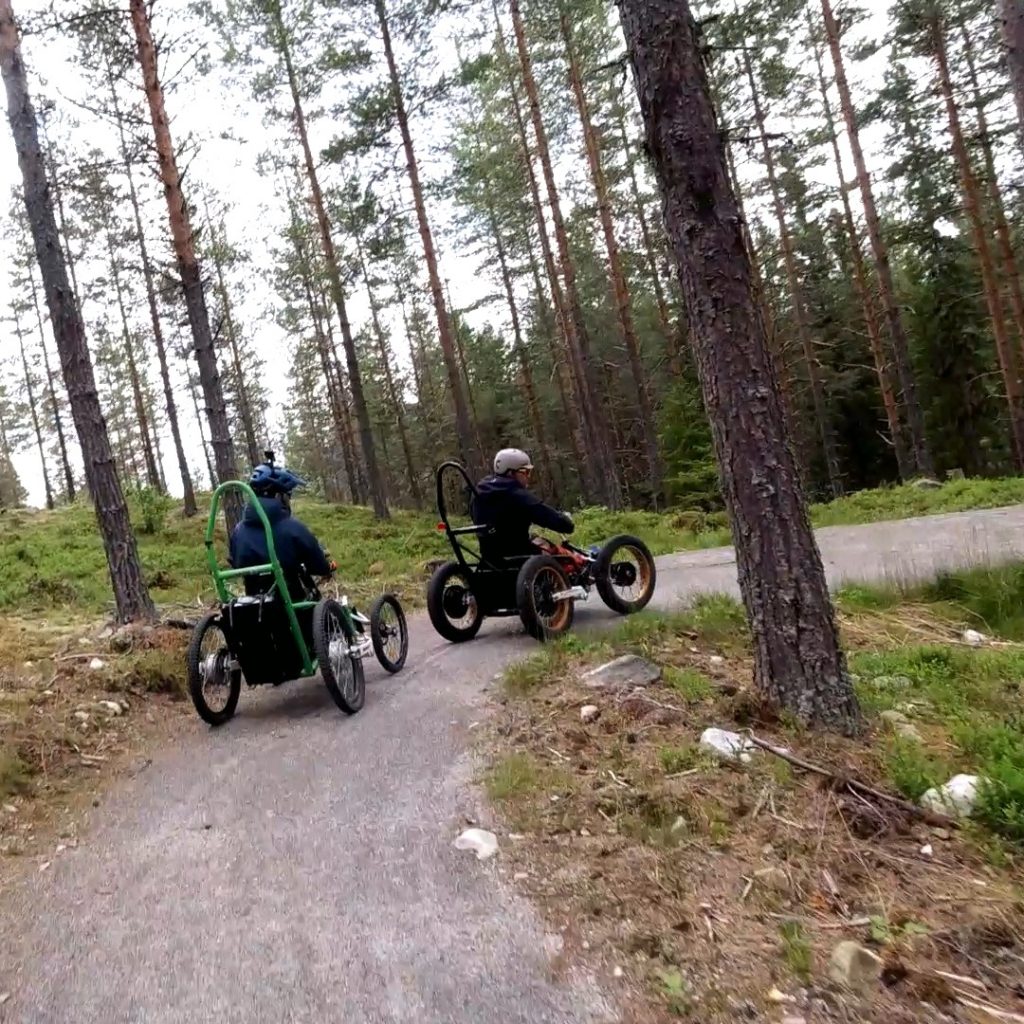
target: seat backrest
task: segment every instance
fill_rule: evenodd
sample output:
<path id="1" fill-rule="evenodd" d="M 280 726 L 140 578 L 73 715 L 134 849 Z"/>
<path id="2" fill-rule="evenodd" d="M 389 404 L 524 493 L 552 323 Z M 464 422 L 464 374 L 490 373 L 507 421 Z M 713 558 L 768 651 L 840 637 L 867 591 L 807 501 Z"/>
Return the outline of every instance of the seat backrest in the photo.
<path id="1" fill-rule="evenodd" d="M 233 653 L 238 660 L 247 683 L 254 685 L 265 683 L 277 683 L 298 677 L 302 671 L 301 655 L 292 634 L 283 603 L 275 594 L 258 596 L 248 595 L 236 598 L 222 607 L 223 624 Z M 311 614 L 300 615 L 300 625 L 307 619 L 311 620 Z M 308 643 L 310 630 L 303 628 Z"/>

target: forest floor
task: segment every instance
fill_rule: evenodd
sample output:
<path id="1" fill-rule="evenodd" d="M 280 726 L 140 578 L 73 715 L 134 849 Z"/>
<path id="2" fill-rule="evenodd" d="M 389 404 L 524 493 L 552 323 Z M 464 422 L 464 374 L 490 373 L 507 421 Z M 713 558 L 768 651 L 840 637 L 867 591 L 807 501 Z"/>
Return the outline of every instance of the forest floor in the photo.
<path id="1" fill-rule="evenodd" d="M 501 855 L 517 889 L 542 906 L 551 928 L 563 936 L 567 955 L 595 959 L 627 989 L 628 1019 L 842 1021 L 1023 1020 L 1024 1004 L 1024 730 L 1020 711 L 1024 688 L 1024 644 L 995 639 L 976 607 L 996 608 L 1011 591 L 1024 602 L 1024 574 L 1018 569 L 953 576 L 942 585 L 907 594 L 858 588 L 839 597 L 840 621 L 868 728 L 857 741 L 822 736 L 764 711 L 750 691 L 751 665 L 743 612 L 728 598 L 703 598 L 686 614 L 636 618 L 608 635 L 569 637 L 507 670 L 500 712 L 479 741 L 487 764 L 482 779 L 499 812 Z M 915 800 L 961 771 L 991 779 L 971 822 L 962 828 L 912 813 Z M 708 726 L 752 735 L 826 771 L 820 775 L 757 747 L 744 765 L 710 755 L 697 741 Z M 640 690 L 606 691 L 588 685 L 584 673 L 626 653 L 641 657 L 661 671 L 661 680 Z M 830 959 L 843 941 L 858 943 L 869 974 L 853 991 L 834 977 Z M 907 803 L 877 798 L 845 784 L 850 778 Z M 963 642 L 968 627 L 989 634 L 978 648 Z M 1013 611 L 1005 631 L 1020 637 L 1020 612 Z"/>
<path id="2" fill-rule="evenodd" d="M 481 684 L 532 648 L 526 639 L 495 623 L 474 643 L 458 649 L 439 641 L 421 615 L 411 618 L 412 644 L 408 669 L 392 680 L 369 668 L 368 708 L 350 721 L 339 715 L 315 681 L 244 696 L 239 718 L 228 730 L 213 732 L 199 726 L 183 693 L 185 629 L 110 631 L 103 618 L 102 562 L 89 571 L 81 564 L 91 549 L 72 519 L 80 509 L 50 514 L 6 514 L 0 544 L 0 564 L 8 588 L 12 574 L 23 573 L 24 549 L 37 580 L 59 579 L 62 561 L 75 592 L 54 604 L 50 586 L 34 589 L 24 609 L 14 603 L 9 589 L 0 613 L 0 897 L 45 901 L 71 958 L 96 939 L 61 916 L 72 903 L 98 929 L 118 924 L 126 959 L 118 970 L 130 988 L 142 984 L 148 970 L 163 971 L 161 956 L 175 958 L 175 950 L 136 949 L 135 923 L 144 929 L 156 896 L 139 894 L 140 876 L 109 886 L 106 876 L 135 860 L 160 874 L 170 888 L 210 883 L 212 867 L 198 850 L 177 851 L 178 836 L 191 835 L 196 814 L 208 820 L 227 815 L 242 830 L 223 853 L 258 876 L 282 871 L 282 889 L 300 905 L 328 883 L 309 881 L 328 868 L 316 831 L 334 819 L 352 821 L 356 829 L 341 842 L 352 846 L 347 856 L 385 859 L 360 880 L 369 917 L 360 926 L 373 930 L 374 900 L 388 902 L 394 864 L 379 878 L 383 865 L 397 859 L 429 888 L 416 906 L 437 923 L 409 922 L 396 912 L 395 926 L 425 930 L 410 939 L 411 957 L 426 972 L 442 970 L 435 959 L 453 940 L 449 932 L 453 910 L 469 900 L 467 921 L 483 914 L 501 933 L 492 954 L 510 961 L 498 966 L 502 993 L 524 1002 L 521 1014 L 507 1020 L 596 1020 L 556 1009 L 577 972 L 570 935 L 555 929 L 546 939 L 515 894 L 490 894 L 491 878 L 466 881 L 466 862 L 447 855 L 453 818 L 484 818 L 463 763 L 471 729 L 489 720 Z M 807 876 L 789 869 L 798 860 L 797 846 L 766 838 L 760 844 L 737 841 L 748 833 L 788 828 L 797 839 L 814 829 L 815 857 L 853 821 L 846 798 L 809 785 L 802 774 L 789 772 L 770 755 L 759 757 L 748 773 L 711 769 L 692 749 L 704 724 L 728 726 L 742 710 L 738 694 L 750 673 L 741 626 L 734 606 L 721 598 L 700 605 L 690 620 L 634 619 L 624 633 L 591 641 L 586 624 L 608 619 L 593 609 L 581 609 L 580 632 L 514 671 L 498 710 L 498 725 L 513 717 L 524 736 L 509 748 L 510 734 L 487 730 L 495 745 L 486 781 L 510 823 L 518 813 L 537 817 L 531 840 L 508 840 L 505 828 L 500 861 L 524 864 L 512 889 L 542 876 L 547 856 L 575 856 L 578 844 L 599 837 L 616 849 L 597 858 L 616 860 L 624 848 L 654 867 L 656 879 L 661 857 L 691 857 L 713 865 L 726 856 L 730 871 L 743 869 L 740 896 L 754 872 L 781 863 L 794 887 L 765 910 L 766 898 L 756 885 L 737 906 L 745 923 L 748 904 L 768 915 L 750 943 L 752 979 L 771 979 L 781 994 L 803 1000 L 799 1013 L 813 1019 L 819 997 L 813 983 L 798 986 L 783 971 L 791 956 L 799 971 L 818 979 L 827 960 L 826 940 L 836 923 L 814 902 L 792 921 L 795 903 L 815 895 Z M 908 704 L 910 718 L 926 740 L 919 749 L 877 736 L 861 744 L 822 744 L 782 723 L 746 722 L 819 763 L 852 765 L 864 778 L 913 796 L 927 783 L 955 769 L 983 767 L 991 773 L 1001 757 L 1016 765 L 1022 743 L 1019 735 L 1019 680 L 1024 676 L 1024 657 L 1010 640 L 1024 639 L 1024 569 L 993 569 L 943 576 L 941 583 L 924 591 L 916 583 L 959 565 L 1024 558 L 1024 512 L 1019 508 L 890 523 L 883 527 L 830 527 L 818 535 L 833 586 L 847 581 L 842 598 L 846 639 L 874 723 L 874 714 Z M 946 906 L 936 888 L 921 888 L 932 877 L 962 882 L 972 878 L 994 888 L 969 883 L 982 894 L 972 902 L 982 909 L 1006 910 L 1014 930 L 1014 903 L 1003 903 L 1002 881 L 1006 870 L 1020 866 L 1012 842 L 988 828 L 936 837 L 927 863 L 920 848 L 929 844 L 919 824 L 886 821 L 884 844 L 891 858 L 910 859 L 921 876 L 907 876 L 938 907 Z M 667 688 L 654 698 L 679 710 L 665 709 L 666 721 L 631 725 L 628 705 L 602 708 L 594 747 L 574 748 L 580 730 L 577 669 L 617 648 L 639 645 L 664 667 Z M 696 964 L 692 976 L 671 958 L 678 958 L 679 945 L 645 946 L 594 931 L 586 962 L 615 961 L 627 987 L 613 998 L 655 1013 L 677 1013 L 700 1003 L 692 998 L 715 989 Z M 657 606 L 667 611 L 701 593 L 735 590 L 735 564 L 727 548 L 660 558 Z M 87 984 L 77 973 L 69 983 L 62 973 L 63 954 L 44 969 L 46 985 L 28 965 L 33 959 L 0 961 L 0 995 L 20 987 L 30 993 L 41 1016 L 74 1006 L 77 1020 L 108 1020 L 109 1005 L 98 994 L 94 1011 L 79 1012 Z M 843 920 L 870 919 L 855 936 L 889 953 L 888 941 L 879 941 L 893 921 L 901 941 L 923 942 L 915 921 L 935 931 L 942 921 L 924 916 L 919 900 L 902 909 L 895 884 L 883 871 L 883 891 L 893 901 L 883 915 L 867 907 Z M 652 836 L 659 821 L 671 833 L 664 850 L 647 833 L 629 834 L 629 822 L 646 820 L 643 805 L 614 812 L 588 792 L 590 764 L 607 765 L 620 781 L 610 783 L 624 794 L 650 786 Z M 184 554 L 202 529 L 168 516 L 167 526 L 141 540 L 147 567 L 185 565 Z M 387 551 L 396 533 L 419 531 L 418 554 L 442 545 L 423 515 L 381 527 Z M 553 988 L 525 994 L 520 990 L 540 969 L 515 967 L 525 957 L 547 956 L 548 944 L 564 944 L 543 971 L 554 970 Z M 336 514 L 345 524 L 365 515 L 361 510 L 311 509 L 307 517 L 339 556 L 328 522 L 315 516 Z M 554 921 L 579 905 L 571 885 L 563 893 L 536 891 Z M 978 651 L 963 649 L 957 638 L 964 624 L 1007 639 Z M 273 820 L 295 822 L 293 863 L 277 866 L 277 847 L 282 840 Z M 367 1005 L 354 1003 L 344 991 L 328 999 L 331 1007 L 371 1020 L 373 992 L 362 992 Z M 696 924 L 708 932 L 700 901 L 720 910 L 732 896 L 723 870 L 713 881 L 724 887 L 698 902 Z M 36 958 L 50 958 L 55 940 L 48 925 L 25 932 Z M 978 983 L 979 1002 L 1004 995 L 992 979 L 1002 976 L 952 969 Z M 657 794 L 667 788 L 691 813 L 660 820 Z M 78 857 L 84 895 L 67 896 L 68 870 L 59 868 L 70 857 Z M 336 920 L 314 923 L 313 933 L 323 932 L 325 964 L 332 962 Z M 576 820 L 574 839 L 562 828 L 546 833 L 552 807 Z M 198 959 L 216 955 L 207 945 L 214 937 L 178 936 Z M 369 573 L 351 591 L 379 589 L 392 572 Z M 585 967 L 595 991 L 613 990 L 620 983 Z M 894 692 L 875 684 L 880 676 L 911 680 L 909 691 Z M 240 985 L 255 966 L 243 956 L 228 979 Z M 280 919 L 281 907 L 258 906 L 252 913 L 265 924 Z M 642 524 L 602 523 L 601 536 L 622 528 L 651 536 Z M 880 593 L 848 581 L 887 580 L 900 586 Z M 237 1019 L 193 1004 L 190 1019 Z M 155 909 L 163 929 L 193 929 L 189 922 L 162 920 L 171 910 Z M 838 863 L 859 863 L 866 847 L 844 848 Z M 422 590 L 427 566 L 417 564 L 405 577 Z M 396 828 L 411 829 L 395 848 L 382 852 Z M 551 786 L 551 772 L 562 773 L 569 783 L 564 795 Z M 112 893 L 109 909 L 86 895 L 91 885 L 100 894 Z M 624 754 L 606 738 L 622 725 Z M 240 883 L 219 878 L 218 892 L 230 895 Z M 193 601 L 176 603 L 170 610 L 191 617 Z M 682 641 L 668 639 L 675 627 L 697 634 Z M 688 830 L 682 843 L 672 830 L 677 817 Z M 426 1002 L 437 1011 L 448 995 L 435 993 Z M 324 1008 L 316 984 L 309 991 L 318 1013 Z M 621 814 L 622 833 L 601 833 Z M 154 1021 L 164 1003 L 153 987 Z M 943 500 L 964 501 L 955 484 Z M 356 911 L 339 906 L 333 912 L 347 920 Z M 756 815 L 752 814 L 765 786 L 772 783 Z M 623 881 L 611 872 L 606 883 L 614 889 Z M 919 492 L 936 503 L 943 491 Z M 301 733 L 302 758 L 294 757 L 295 743 Z M 189 562 L 183 578 L 200 578 Z M 636 912 L 653 932 L 658 922 Z M 1002 715 L 1009 724 L 1003 734 L 995 727 Z M 968 710 L 970 728 L 956 725 Z M 552 722 L 564 728 L 561 736 L 549 732 Z M 855 887 L 854 868 L 842 885 Z M 753 1001 L 762 1007 L 770 986 Z M 85 972 L 92 954 L 79 956 Z M 581 997 L 575 989 L 569 994 L 575 1007 Z M 477 1017 L 491 1007 L 474 1004 Z M 16 515 L 14 537 L 6 527 Z M 105 810 L 112 792 L 115 811 Z M 840 890 L 850 908 L 857 902 Z"/>

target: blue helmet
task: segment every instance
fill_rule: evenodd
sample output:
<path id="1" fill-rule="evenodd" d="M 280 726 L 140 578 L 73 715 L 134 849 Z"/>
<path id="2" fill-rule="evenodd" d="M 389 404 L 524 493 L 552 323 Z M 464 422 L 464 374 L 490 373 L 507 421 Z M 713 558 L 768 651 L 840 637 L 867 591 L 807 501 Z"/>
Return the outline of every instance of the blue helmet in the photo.
<path id="1" fill-rule="evenodd" d="M 278 495 L 290 495 L 293 490 L 299 487 L 304 486 L 306 482 L 288 469 L 275 466 L 272 461 L 256 466 L 249 479 L 249 485 L 258 496 L 267 497 Z"/>

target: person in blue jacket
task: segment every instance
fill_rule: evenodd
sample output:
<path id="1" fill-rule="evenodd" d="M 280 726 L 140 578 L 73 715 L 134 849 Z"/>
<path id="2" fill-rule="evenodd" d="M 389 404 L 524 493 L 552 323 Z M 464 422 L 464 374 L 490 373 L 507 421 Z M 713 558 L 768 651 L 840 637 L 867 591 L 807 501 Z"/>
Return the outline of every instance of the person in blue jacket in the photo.
<path id="1" fill-rule="evenodd" d="M 488 559 L 538 553 L 530 535 L 531 525 L 563 534 L 572 534 L 575 525 L 569 516 L 546 504 L 528 489 L 533 467 L 529 455 L 522 450 L 509 448 L 499 451 L 494 458 L 493 474 L 480 482 L 470 509 L 474 524 L 493 527 L 492 532 L 481 537 L 481 553 Z"/>
<path id="2" fill-rule="evenodd" d="M 327 554 L 313 533 L 291 513 L 291 494 L 297 487 L 304 486 L 305 481 L 285 468 L 274 466 L 272 452 L 266 452 L 267 461 L 255 467 L 248 481 L 270 522 L 275 550 L 292 598 L 298 600 L 305 597 L 304 573 L 311 578 L 330 576 L 337 567 Z M 251 502 L 246 505 L 242 520 L 233 530 L 229 544 L 229 560 L 232 568 L 244 568 L 267 563 L 269 559 L 264 526 Z M 257 594 L 268 590 L 273 580 L 260 576 L 246 576 L 245 581 L 246 593 Z"/>

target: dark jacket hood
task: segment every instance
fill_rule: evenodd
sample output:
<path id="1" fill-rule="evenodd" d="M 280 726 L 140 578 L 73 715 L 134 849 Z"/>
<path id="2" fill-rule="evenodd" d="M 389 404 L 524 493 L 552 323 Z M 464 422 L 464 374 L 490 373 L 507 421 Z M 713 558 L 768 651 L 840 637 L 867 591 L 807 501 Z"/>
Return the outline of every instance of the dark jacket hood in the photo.
<path id="1" fill-rule="evenodd" d="M 290 513 L 278 498 L 270 497 L 259 497 L 259 501 L 271 524 L 275 524 L 289 517 Z M 257 510 L 251 502 L 246 505 L 243 516 L 243 521 L 249 525 L 262 526 Z"/>
<path id="2" fill-rule="evenodd" d="M 480 495 L 490 495 L 515 491 L 524 491 L 525 489 L 522 483 L 513 476 L 498 476 L 492 475 L 479 482 L 476 489 Z"/>

